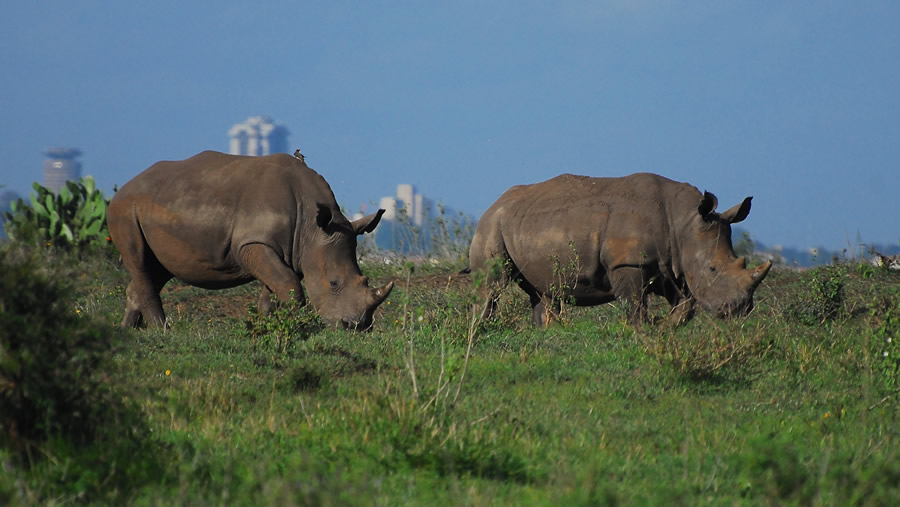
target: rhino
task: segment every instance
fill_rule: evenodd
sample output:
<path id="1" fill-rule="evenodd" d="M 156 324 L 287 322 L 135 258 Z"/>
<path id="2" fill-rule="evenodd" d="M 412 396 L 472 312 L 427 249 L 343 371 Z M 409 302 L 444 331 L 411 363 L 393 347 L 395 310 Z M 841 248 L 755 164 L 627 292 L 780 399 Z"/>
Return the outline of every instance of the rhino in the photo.
<path id="1" fill-rule="evenodd" d="M 564 174 L 540 183 L 515 186 L 506 191 L 480 218 L 470 246 L 470 270 L 486 276 L 482 317 L 489 318 L 496 312 L 498 290 L 513 280 L 530 296 L 533 325 L 544 326 L 559 315 L 560 299 L 585 307 L 620 300 L 626 302 L 633 324 L 651 321 L 648 310 L 649 294 L 664 296 L 671 306 L 670 319 L 679 325 L 693 317 L 695 302 L 721 317 L 747 314 L 753 307 L 753 294 L 771 268 L 771 260 L 752 269 L 732 251 L 731 225 L 745 220 L 750 210 L 752 196 L 724 212 L 716 212 L 718 201 L 714 194 L 652 173 L 639 173 L 615 179 Z"/>
<path id="2" fill-rule="evenodd" d="M 351 222 L 341 212 L 327 180 L 306 165 L 302 158 L 283 154 L 253 157 L 205 151 L 183 161 L 162 161 L 150 166 L 116 191 L 108 207 L 108 231 L 132 279 L 126 290 L 126 308 L 122 326 L 137 327 L 144 323 L 164 326 L 166 321 L 160 297 L 161 288 L 173 277 L 203 289 L 224 289 L 260 280 L 263 285 L 257 308 L 264 314 L 273 310 L 272 293 L 282 302 L 292 298 L 303 304 L 307 303 L 300 280 L 304 280 L 310 301 L 326 323 L 353 329 L 368 329 L 372 323 L 374 310 L 387 298 L 393 287 L 392 282 L 378 288 L 370 288 L 358 265 L 356 256 L 357 236 L 375 230 L 384 209 Z"/>

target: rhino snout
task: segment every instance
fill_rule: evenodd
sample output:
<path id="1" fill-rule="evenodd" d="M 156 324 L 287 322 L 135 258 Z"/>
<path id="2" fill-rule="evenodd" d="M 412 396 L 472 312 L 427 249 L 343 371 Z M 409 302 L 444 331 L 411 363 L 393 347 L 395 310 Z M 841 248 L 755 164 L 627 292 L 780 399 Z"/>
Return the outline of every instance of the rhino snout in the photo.
<path id="1" fill-rule="evenodd" d="M 753 298 L 750 296 L 743 300 L 724 305 L 713 312 L 720 318 L 728 318 L 745 316 L 750 314 L 754 307 Z"/>
<path id="2" fill-rule="evenodd" d="M 330 324 L 338 328 L 361 331 L 367 331 L 371 329 L 373 322 L 373 315 L 378 306 L 384 302 L 391 292 L 394 286 L 393 282 L 389 282 L 383 286 L 375 288 L 369 288 L 363 276 L 357 287 L 363 293 L 357 293 L 355 301 L 348 306 L 346 298 L 341 306 L 341 301 L 335 300 L 333 310 L 320 313 Z"/>

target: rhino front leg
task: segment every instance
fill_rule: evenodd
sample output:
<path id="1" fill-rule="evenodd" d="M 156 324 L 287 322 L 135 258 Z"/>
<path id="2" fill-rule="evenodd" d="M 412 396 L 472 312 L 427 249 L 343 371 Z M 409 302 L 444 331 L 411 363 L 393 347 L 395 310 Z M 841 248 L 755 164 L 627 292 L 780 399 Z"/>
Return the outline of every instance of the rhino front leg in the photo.
<path id="1" fill-rule="evenodd" d="M 272 293 L 271 289 L 267 285 L 263 285 L 258 301 L 258 313 L 261 315 L 268 315 L 274 309 L 274 304 L 271 297 Z"/>
<path id="2" fill-rule="evenodd" d="M 264 285 L 259 298 L 258 305 L 259 313 L 264 314 L 270 312 L 274 306 L 270 296 L 273 292 L 280 301 L 288 301 L 292 297 L 303 306 L 306 302 L 299 276 L 290 267 L 286 265 L 278 254 L 266 245 L 255 243 L 242 248 L 240 254 L 242 267 L 254 277 L 261 281 Z"/>
<path id="3" fill-rule="evenodd" d="M 647 285 L 645 282 L 644 269 L 640 267 L 621 266 L 610 272 L 610 280 L 615 298 L 625 302 L 629 310 L 629 319 L 633 324 L 638 325 L 649 321 Z"/>
<path id="4" fill-rule="evenodd" d="M 669 320 L 673 325 L 678 326 L 684 324 L 692 318 L 694 313 L 694 302 L 693 298 L 683 298 L 674 304 L 670 312 Z"/>
<path id="5" fill-rule="evenodd" d="M 272 299 L 272 295 L 275 293 L 268 287 L 264 283 L 258 301 L 258 313 L 261 315 L 269 315 L 275 308 L 275 303 Z M 294 299 L 302 306 L 306 305 L 306 301 L 302 289 L 299 293 L 295 293 Z"/>

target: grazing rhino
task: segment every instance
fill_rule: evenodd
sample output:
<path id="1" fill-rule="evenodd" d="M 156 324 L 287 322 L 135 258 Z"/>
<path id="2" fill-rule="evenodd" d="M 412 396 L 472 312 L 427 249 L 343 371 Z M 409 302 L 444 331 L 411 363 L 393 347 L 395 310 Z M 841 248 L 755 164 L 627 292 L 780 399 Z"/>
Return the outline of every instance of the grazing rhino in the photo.
<path id="1" fill-rule="evenodd" d="M 389 296 L 394 284 L 371 289 L 356 260 L 356 235 L 374 231 L 384 210 L 351 222 L 342 214 L 327 181 L 298 158 L 283 153 L 260 157 L 237 156 L 207 151 L 182 161 L 164 161 L 154 164 L 120 188 L 112 198 L 108 208 L 109 233 L 133 279 L 126 289 L 126 310 L 122 326 L 138 327 L 143 319 L 154 325 L 166 324 L 159 292 L 173 276 L 201 288 L 219 289 L 237 286 L 258 278 L 264 285 L 258 302 L 261 314 L 272 310 L 271 293 L 283 301 L 291 297 L 305 304 L 301 280 L 305 281 L 311 303 L 327 323 L 363 330 L 371 326 L 373 310 Z"/>
<path id="2" fill-rule="evenodd" d="M 648 294 L 663 295 L 672 306 L 671 319 L 680 324 L 693 316 L 694 300 L 721 317 L 748 313 L 753 307 L 753 293 L 771 269 L 771 261 L 749 270 L 744 258 L 737 258 L 732 249 L 730 225 L 744 220 L 750 211 L 751 197 L 723 213 L 716 213 L 717 198 L 709 192 L 700 193 L 695 187 L 646 172 L 619 178 L 599 178 L 564 174 L 540 183 L 510 187 L 480 218 L 470 248 L 470 269 L 487 273 L 487 300 L 482 316 L 488 319 L 496 310 L 497 290 L 512 278 L 531 298 L 533 324 L 542 327 L 559 314 L 559 297 L 585 307 L 620 299 L 631 305 L 631 320 L 636 323 L 648 320 Z"/>

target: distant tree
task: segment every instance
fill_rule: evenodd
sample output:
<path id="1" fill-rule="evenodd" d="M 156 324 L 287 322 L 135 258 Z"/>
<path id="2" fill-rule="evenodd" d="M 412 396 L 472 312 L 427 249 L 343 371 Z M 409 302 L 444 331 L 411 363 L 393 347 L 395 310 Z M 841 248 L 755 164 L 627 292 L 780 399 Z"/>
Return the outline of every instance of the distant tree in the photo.
<path id="1" fill-rule="evenodd" d="M 755 243 L 748 232 L 743 231 L 739 240 L 734 245 L 735 254 L 739 257 L 751 257 L 755 251 Z"/>

